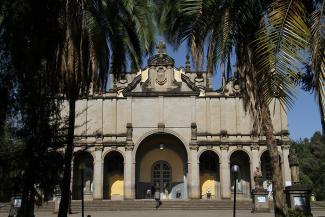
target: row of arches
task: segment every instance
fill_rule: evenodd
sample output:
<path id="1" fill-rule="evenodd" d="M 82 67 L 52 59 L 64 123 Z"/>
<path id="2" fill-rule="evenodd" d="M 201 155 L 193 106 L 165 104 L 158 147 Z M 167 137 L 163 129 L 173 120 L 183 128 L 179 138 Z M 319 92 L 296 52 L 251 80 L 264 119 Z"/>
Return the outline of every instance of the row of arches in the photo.
<path id="1" fill-rule="evenodd" d="M 124 179 L 124 160 L 122 154 L 117 151 L 112 151 L 104 157 L 103 178 L 103 199 L 123 199 Z M 220 191 L 220 167 L 219 156 L 214 152 L 209 150 L 204 152 L 200 155 L 199 162 L 200 186 L 201 198 L 207 198 L 207 193 L 210 193 L 212 198 L 221 198 Z M 76 200 L 81 199 L 81 170 L 84 169 L 84 194 L 92 193 L 94 188 L 93 183 L 93 156 L 88 152 L 84 151 L 80 151 L 75 154 L 74 160 L 73 181 L 72 198 Z M 237 180 L 237 192 L 248 196 L 251 188 L 251 181 L 250 160 L 248 154 L 243 151 L 238 150 L 233 153 L 230 158 L 230 168 L 235 164 L 240 166 L 240 171 Z M 162 188 L 171 184 L 172 176 L 172 167 L 168 162 L 160 160 L 153 163 L 151 167 L 151 181 L 154 186 L 159 185 L 162 192 L 166 189 Z M 264 180 L 270 180 L 272 175 L 269 155 L 267 150 L 260 156 L 261 168 Z M 146 192 L 140 192 L 138 188 L 138 198 L 147 198 Z M 234 186 L 233 177 L 231 172 L 231 189 L 233 192 Z M 148 189 L 152 187 L 151 185 Z"/>
<path id="2" fill-rule="evenodd" d="M 104 159 L 103 170 L 103 186 L 101 186 L 103 190 L 103 199 L 123 199 L 124 192 L 124 159 L 121 153 L 117 151 L 112 151 L 106 155 Z M 85 194 L 92 194 L 94 190 L 93 177 L 94 174 L 93 165 L 94 160 L 92 155 L 89 152 L 83 151 L 76 152 L 74 157 L 73 176 L 72 195 L 72 199 L 77 200 L 81 199 L 81 187 L 82 183 L 81 176 L 82 169 L 84 172 L 83 180 L 84 186 L 83 190 Z"/>
<path id="3" fill-rule="evenodd" d="M 201 198 L 206 198 L 210 197 L 215 198 L 221 198 L 220 191 L 221 187 L 220 178 L 220 166 L 219 157 L 214 151 L 208 150 L 202 153 L 199 158 L 200 190 L 200 194 Z M 236 192 L 243 195 L 243 197 L 249 197 L 251 189 L 251 175 L 250 160 L 249 155 L 245 152 L 241 150 L 237 150 L 231 154 L 230 159 L 230 170 L 234 164 L 240 166 L 239 172 L 237 176 L 236 187 Z M 265 182 L 271 180 L 272 176 L 272 172 L 271 168 L 269 152 L 268 151 L 264 151 L 260 158 L 260 162 L 263 178 Z M 230 172 L 231 191 L 234 192 L 234 184 L 233 173 Z"/>

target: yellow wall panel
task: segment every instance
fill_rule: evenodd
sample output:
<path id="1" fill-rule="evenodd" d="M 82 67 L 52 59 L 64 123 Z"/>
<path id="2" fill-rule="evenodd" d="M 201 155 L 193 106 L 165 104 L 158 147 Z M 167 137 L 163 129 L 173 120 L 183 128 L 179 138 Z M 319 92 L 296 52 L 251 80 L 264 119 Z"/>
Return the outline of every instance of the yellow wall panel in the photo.
<path id="1" fill-rule="evenodd" d="M 169 163 L 172 169 L 172 182 L 182 182 L 183 180 L 184 173 L 183 168 L 183 162 L 179 155 L 174 151 L 170 149 L 166 149 L 162 150 L 158 149 L 153 149 L 144 155 L 143 159 L 141 160 L 140 169 L 140 174 L 139 181 L 142 182 L 151 182 L 151 173 L 152 165 L 157 161 L 163 160 Z"/>

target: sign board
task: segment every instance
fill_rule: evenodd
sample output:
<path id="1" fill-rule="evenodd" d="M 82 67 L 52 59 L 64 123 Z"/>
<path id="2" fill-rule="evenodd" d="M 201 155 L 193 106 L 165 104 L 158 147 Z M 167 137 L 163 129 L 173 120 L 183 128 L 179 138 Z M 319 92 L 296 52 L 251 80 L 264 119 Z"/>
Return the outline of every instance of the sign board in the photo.
<path id="1" fill-rule="evenodd" d="M 15 198 L 14 201 L 14 207 L 16 208 L 20 208 L 21 207 L 21 203 L 22 199 L 20 198 Z"/>
<path id="2" fill-rule="evenodd" d="M 265 196 L 257 196 L 257 202 L 261 203 L 265 203 L 266 201 L 266 200 Z"/>
<path id="3" fill-rule="evenodd" d="M 299 196 L 295 196 L 294 199 L 294 205 L 297 206 L 306 206 L 306 197 Z"/>

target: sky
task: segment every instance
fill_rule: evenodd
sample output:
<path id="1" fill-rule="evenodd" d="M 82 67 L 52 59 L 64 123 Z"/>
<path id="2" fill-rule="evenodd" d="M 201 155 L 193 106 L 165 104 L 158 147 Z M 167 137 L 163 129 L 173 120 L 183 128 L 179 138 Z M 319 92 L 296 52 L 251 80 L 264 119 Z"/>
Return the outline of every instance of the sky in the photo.
<path id="1" fill-rule="evenodd" d="M 288 128 L 290 135 L 291 140 L 298 140 L 306 138 L 310 138 L 316 131 L 321 131 L 320 116 L 318 106 L 315 100 L 315 97 L 313 93 L 308 93 L 302 90 L 297 88 L 296 97 L 293 108 L 288 111 Z M 187 50 L 185 45 L 181 45 L 177 51 L 173 49 L 170 45 L 167 45 L 167 54 L 174 58 L 176 67 L 185 66 L 185 62 Z M 148 62 L 144 61 L 144 65 Z"/>

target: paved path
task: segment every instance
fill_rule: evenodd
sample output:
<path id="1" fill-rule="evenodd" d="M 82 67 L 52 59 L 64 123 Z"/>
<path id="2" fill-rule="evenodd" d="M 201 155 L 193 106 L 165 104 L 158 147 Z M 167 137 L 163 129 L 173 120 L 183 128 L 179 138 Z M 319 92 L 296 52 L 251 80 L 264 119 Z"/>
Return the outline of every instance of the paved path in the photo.
<path id="1" fill-rule="evenodd" d="M 202 211 L 198 210 L 192 211 L 193 210 L 186 211 L 188 210 L 159 210 L 155 211 L 105 211 L 89 212 L 85 212 L 85 217 L 90 214 L 93 217 L 232 217 L 232 210 L 222 210 L 218 211 L 212 210 L 213 211 L 208 210 L 206 211 L 202 210 Z M 236 217 L 249 217 L 247 216 L 256 217 L 274 217 L 273 213 L 252 213 L 246 210 L 238 210 Z M 37 212 L 35 217 L 53 217 L 58 216 L 52 213 L 42 212 Z M 314 217 L 325 217 L 325 211 L 317 211 L 313 212 Z M 69 215 L 69 217 L 81 217 L 81 213 L 74 213 L 76 214 Z M 6 217 L 9 215 L 1 212 L 0 217 Z"/>

